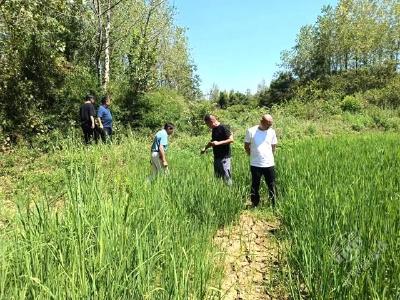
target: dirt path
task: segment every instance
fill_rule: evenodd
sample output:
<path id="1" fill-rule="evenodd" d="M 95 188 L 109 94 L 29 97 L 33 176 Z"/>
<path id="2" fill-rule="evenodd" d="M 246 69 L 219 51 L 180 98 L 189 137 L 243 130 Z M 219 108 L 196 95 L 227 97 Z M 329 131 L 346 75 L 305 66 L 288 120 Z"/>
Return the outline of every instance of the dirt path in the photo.
<path id="1" fill-rule="evenodd" d="M 278 256 L 279 252 L 279 245 L 274 235 L 281 224 L 277 219 L 267 220 L 250 211 L 244 211 L 240 217 L 238 224 L 232 227 L 223 229 L 217 232 L 215 239 L 215 243 L 219 246 L 225 256 L 224 265 L 224 276 L 221 287 L 222 291 L 222 299 L 231 300 L 235 300 L 288 299 L 277 277 L 277 273 L 279 266 Z"/>

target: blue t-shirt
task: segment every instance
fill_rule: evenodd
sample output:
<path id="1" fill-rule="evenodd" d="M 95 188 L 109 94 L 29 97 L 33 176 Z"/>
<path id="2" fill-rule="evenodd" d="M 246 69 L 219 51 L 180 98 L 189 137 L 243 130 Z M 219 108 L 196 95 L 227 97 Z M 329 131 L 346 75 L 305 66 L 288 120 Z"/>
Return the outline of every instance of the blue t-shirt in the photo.
<path id="1" fill-rule="evenodd" d="M 165 129 L 161 129 L 163 130 L 158 131 L 155 136 L 151 147 L 151 151 L 154 152 L 159 152 L 159 146 L 162 145 L 163 145 L 164 149 L 164 151 L 166 151 L 168 147 L 168 135 Z"/>
<path id="2" fill-rule="evenodd" d="M 98 110 L 98 112 L 97 116 L 101 119 L 103 126 L 104 127 L 112 127 L 112 116 L 109 108 L 104 106 L 105 105 L 101 105 Z"/>

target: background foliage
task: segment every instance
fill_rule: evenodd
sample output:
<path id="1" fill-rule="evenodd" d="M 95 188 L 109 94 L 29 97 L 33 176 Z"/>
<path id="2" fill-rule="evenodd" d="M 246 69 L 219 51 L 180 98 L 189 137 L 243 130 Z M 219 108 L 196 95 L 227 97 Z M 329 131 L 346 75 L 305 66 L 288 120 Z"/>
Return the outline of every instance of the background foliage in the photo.
<path id="1" fill-rule="evenodd" d="M 177 123 L 182 131 L 197 134 L 203 133 L 201 118 L 206 113 L 218 109 L 229 110 L 228 115 L 238 115 L 239 119 L 263 107 L 273 110 L 277 106 L 308 119 L 320 118 L 344 113 L 352 123 L 359 115 L 372 116 L 372 122 L 356 120 L 353 129 L 361 130 L 379 124 L 385 128 L 393 128 L 392 121 L 385 122 L 386 109 L 397 109 L 400 104 L 399 58 L 400 54 L 400 4 L 394 0 L 340 0 L 336 7 L 325 6 L 315 24 L 302 26 L 292 49 L 283 52 L 281 66 L 270 83 L 261 82 L 256 92 L 222 91 L 215 84 L 208 94 L 208 99 L 200 94 L 196 64 L 192 61 L 184 28 L 175 25 L 173 7 L 165 0 L 138 1 L 118 0 L 72 1 L 46 0 L 40 4 L 33 1 L 1 1 L 0 13 L 0 138 L 7 142 L 43 140 L 43 135 L 53 136 L 54 132 L 64 133 L 77 123 L 77 110 L 85 95 L 91 93 L 99 97 L 106 93 L 112 95 L 114 116 L 117 125 L 144 127 L 154 130 L 168 120 Z M 292 111 L 295 106 L 299 111 Z"/>

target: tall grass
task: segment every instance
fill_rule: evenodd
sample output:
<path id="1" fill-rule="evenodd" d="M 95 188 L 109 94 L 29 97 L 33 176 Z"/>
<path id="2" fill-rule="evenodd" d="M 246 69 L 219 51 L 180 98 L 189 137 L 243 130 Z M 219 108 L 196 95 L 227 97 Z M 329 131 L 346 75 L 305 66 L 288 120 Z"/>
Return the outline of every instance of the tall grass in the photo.
<path id="1" fill-rule="evenodd" d="M 399 172 L 400 164 L 399 135 L 379 135 L 358 136 L 326 139 L 313 139 L 289 145 L 279 153 L 279 184 L 281 196 L 281 205 L 280 210 L 285 226 L 285 233 L 290 245 L 288 250 L 289 282 L 293 298 L 298 299 L 305 297 L 313 299 L 400 299 L 400 260 L 397 255 L 400 251 L 400 181 Z"/>
<path id="2" fill-rule="evenodd" d="M 150 141 L 132 134 L 114 144 L 83 147 L 76 141 L 64 141 L 48 159 L 54 170 L 55 179 L 33 173 L 18 184 L 21 191 L 15 194 L 13 201 L 18 204 L 18 213 L 7 228 L 0 230 L 0 299 L 199 299 L 220 297 L 218 277 L 220 273 L 213 257 L 212 238 L 218 228 L 234 220 L 248 194 L 249 184 L 248 161 L 245 157 L 240 140 L 233 147 L 233 163 L 234 185 L 231 189 L 213 178 L 212 155 L 199 156 L 199 150 L 207 138 L 198 137 L 191 139 L 173 139 L 168 155 L 171 173 L 149 182 L 150 169 L 148 147 Z M 400 294 L 400 264 L 396 254 L 400 252 L 399 168 L 400 162 L 398 134 L 376 134 L 361 136 L 309 139 L 302 141 L 284 141 L 276 156 L 278 176 L 278 212 L 284 224 L 288 262 L 287 285 L 293 299 L 398 299 Z"/>
<path id="3" fill-rule="evenodd" d="M 64 147 L 65 170 L 64 187 L 66 196 L 57 209 L 49 204 L 48 199 L 30 199 L 28 193 L 21 196 L 17 220 L 8 229 L 1 232 L 0 241 L 0 299 L 165 299 L 202 299 L 206 297 L 218 297 L 218 283 L 211 280 L 218 271 L 213 258 L 212 237 L 218 227 L 233 220 L 240 210 L 247 189 L 237 186 L 230 189 L 212 175 L 211 156 L 201 157 L 192 150 L 174 152 L 172 146 L 169 153 L 171 170 L 170 174 L 149 182 L 150 169 L 148 147 L 143 147 L 143 140 L 129 138 L 118 145 L 103 145 L 86 148 L 76 148 L 69 144 Z M 210 283 L 217 284 L 213 288 Z"/>

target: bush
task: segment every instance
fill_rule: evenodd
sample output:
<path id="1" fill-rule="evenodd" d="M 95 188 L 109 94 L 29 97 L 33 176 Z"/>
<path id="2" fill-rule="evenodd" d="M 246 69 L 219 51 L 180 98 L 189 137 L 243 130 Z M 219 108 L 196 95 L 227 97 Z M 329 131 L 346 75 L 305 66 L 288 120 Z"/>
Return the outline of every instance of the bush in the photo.
<path id="1" fill-rule="evenodd" d="M 357 131 L 361 131 L 367 128 L 373 128 L 375 124 L 374 123 L 373 118 L 367 115 L 361 114 L 356 115 L 349 113 L 348 114 L 344 116 L 351 125 L 352 130 Z"/>
<path id="2" fill-rule="evenodd" d="M 188 103 L 186 101 L 183 96 L 179 95 L 176 91 L 166 89 L 162 89 L 154 92 L 148 93 L 138 99 L 136 106 L 138 113 L 139 121 L 137 125 L 154 129 L 161 127 L 165 122 L 173 122 L 178 128 L 183 127 L 187 127 L 187 121 L 189 113 Z"/>
<path id="3" fill-rule="evenodd" d="M 388 108 L 396 108 L 400 107 L 400 77 L 398 76 L 391 81 L 387 86 L 381 89 L 373 89 L 368 91 L 364 93 L 364 98 L 370 103 L 381 107 Z"/>
<path id="4" fill-rule="evenodd" d="M 354 96 L 346 96 L 342 101 L 340 105 L 341 109 L 346 112 L 357 113 L 361 111 L 362 109 L 362 104 L 360 100 Z"/>
<path id="5" fill-rule="evenodd" d="M 183 129 L 188 129 L 192 135 L 200 135 L 204 134 L 208 132 L 208 127 L 204 123 L 203 119 L 205 115 L 209 113 L 215 108 L 213 103 L 209 101 L 202 100 L 196 101 L 189 102 L 190 113 L 188 115 L 186 125 Z M 188 126 L 190 128 L 185 128 Z"/>
<path id="6" fill-rule="evenodd" d="M 354 94 L 360 92 L 364 92 L 371 89 L 378 89 L 382 88 L 387 85 L 390 80 L 396 75 L 393 71 L 393 66 L 389 65 L 382 65 L 369 68 L 365 68 L 349 70 L 330 76 L 327 81 L 328 88 L 334 90 L 339 91 L 347 95 Z"/>
<path id="7" fill-rule="evenodd" d="M 304 103 L 317 100 L 322 99 L 324 98 L 324 94 L 323 90 L 319 81 L 315 80 L 311 81 L 305 85 L 298 85 L 295 90 L 294 95 L 294 99 L 301 101 L 299 102 L 304 102 Z"/>

